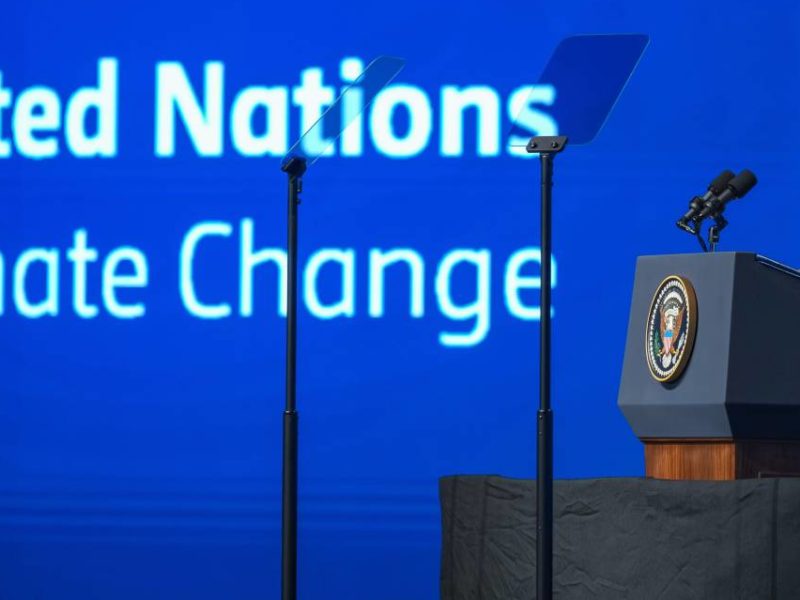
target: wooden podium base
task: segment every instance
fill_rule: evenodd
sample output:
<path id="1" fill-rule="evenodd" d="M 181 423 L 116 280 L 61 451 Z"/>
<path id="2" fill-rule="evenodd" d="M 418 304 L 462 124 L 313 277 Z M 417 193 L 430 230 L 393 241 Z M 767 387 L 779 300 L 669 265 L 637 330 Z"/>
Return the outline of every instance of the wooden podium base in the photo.
<path id="1" fill-rule="evenodd" d="M 677 480 L 731 480 L 768 477 L 800 477 L 800 441 L 765 441 L 718 439 L 644 439 L 646 478 Z"/>

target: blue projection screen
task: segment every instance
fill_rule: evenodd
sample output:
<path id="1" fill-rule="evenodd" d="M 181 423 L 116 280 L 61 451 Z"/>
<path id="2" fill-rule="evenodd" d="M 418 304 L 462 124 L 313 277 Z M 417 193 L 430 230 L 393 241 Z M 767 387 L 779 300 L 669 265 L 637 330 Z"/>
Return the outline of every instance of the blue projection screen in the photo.
<path id="1" fill-rule="evenodd" d="M 800 211 L 791 191 L 798 160 L 798 5 L 787 2 L 767 7 L 679 1 L 663 7 L 632 1 L 553 3 L 329 3 L 197 2 L 191 3 L 10 2 L 0 10 L 0 599 L 277 598 L 279 589 L 280 459 L 285 311 L 285 180 L 279 162 L 293 142 L 375 55 L 404 56 L 406 68 L 307 174 L 300 213 L 299 384 L 300 437 L 300 595 L 307 599 L 417 600 L 438 598 L 439 536 L 437 477 L 448 473 L 489 473 L 534 476 L 539 274 L 538 163 L 508 147 L 505 137 L 524 98 L 532 99 L 520 124 L 532 135 L 560 133 L 558 88 L 533 85 L 561 39 L 577 32 L 646 32 L 651 45 L 604 128 L 590 145 L 570 147 L 557 159 L 554 195 L 554 402 L 556 477 L 637 476 L 643 472 L 642 449 L 615 406 L 635 260 L 639 254 L 695 252 L 696 242 L 673 227 L 689 201 L 723 168 L 752 168 L 762 183 L 747 199 L 730 207 L 722 250 L 753 250 L 790 264 L 800 262 L 795 233 Z M 709 36 L 708 23 L 734 36 Z"/>

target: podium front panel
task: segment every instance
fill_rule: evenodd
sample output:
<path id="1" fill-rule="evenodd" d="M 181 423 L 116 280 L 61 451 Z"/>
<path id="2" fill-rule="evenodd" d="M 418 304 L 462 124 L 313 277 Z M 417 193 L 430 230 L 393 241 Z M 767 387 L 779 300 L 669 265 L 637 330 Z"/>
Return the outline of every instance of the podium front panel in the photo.
<path id="1" fill-rule="evenodd" d="M 639 439 L 800 439 L 800 278 L 760 260 L 754 253 L 710 253 L 639 257 L 637 263 L 618 403 Z M 645 350 L 646 329 L 653 297 L 661 282 L 673 274 L 691 282 L 696 294 L 696 333 L 693 350 L 682 374 L 676 381 L 665 383 L 657 381 L 648 368 Z"/>

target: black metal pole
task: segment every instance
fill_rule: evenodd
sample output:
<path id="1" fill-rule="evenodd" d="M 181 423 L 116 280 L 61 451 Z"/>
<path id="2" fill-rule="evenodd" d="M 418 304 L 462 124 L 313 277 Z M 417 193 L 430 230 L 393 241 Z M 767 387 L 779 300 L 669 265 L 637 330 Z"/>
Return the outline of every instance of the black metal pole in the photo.
<path id="1" fill-rule="evenodd" d="M 552 596 L 553 492 L 553 459 L 552 454 L 553 418 L 550 399 L 551 351 L 551 207 L 553 155 L 544 151 L 540 154 L 541 172 L 541 277 L 540 300 L 541 309 L 540 332 L 540 394 L 537 418 L 537 560 L 537 600 L 550 600 Z"/>
<path id="2" fill-rule="evenodd" d="M 288 174 L 288 227 L 287 250 L 287 317 L 286 340 L 286 394 L 283 418 L 283 466 L 282 489 L 282 557 L 281 596 L 282 600 L 297 600 L 297 491 L 298 469 L 298 413 L 296 409 L 296 353 L 297 311 L 297 272 L 298 216 L 299 194 L 302 190 L 302 176 L 306 169 L 306 160 L 301 157 L 292 157 L 282 165 L 282 170 Z"/>
<path id="3" fill-rule="evenodd" d="M 538 136 L 531 139 L 526 148 L 527 152 L 539 154 L 541 171 L 541 188 L 540 192 L 541 212 L 541 277 L 540 300 L 541 311 L 540 320 L 540 380 L 539 407 L 537 413 L 537 553 L 536 558 L 537 600 L 552 600 L 553 590 L 553 414 L 551 406 L 551 292 L 552 270 L 551 219 L 553 162 L 556 155 L 564 149 L 568 140 L 566 136 Z"/>

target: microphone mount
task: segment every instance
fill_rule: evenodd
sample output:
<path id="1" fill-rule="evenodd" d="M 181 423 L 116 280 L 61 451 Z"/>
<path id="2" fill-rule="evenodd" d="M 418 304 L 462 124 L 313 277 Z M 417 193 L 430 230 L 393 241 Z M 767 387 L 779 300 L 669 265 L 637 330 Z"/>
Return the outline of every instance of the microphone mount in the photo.
<path id="1" fill-rule="evenodd" d="M 707 192 L 702 198 L 695 196 L 690 203 L 689 211 L 675 223 L 682 230 L 696 236 L 701 247 L 704 252 L 716 252 L 719 243 L 721 231 L 726 228 L 729 223 L 724 216 L 725 209 L 730 201 L 742 197 L 748 193 L 757 182 L 755 175 L 750 171 L 745 169 L 735 176 L 729 171 L 723 171 L 710 185 Z M 707 232 L 708 240 L 708 246 L 703 239 L 701 226 L 703 221 L 708 218 L 713 219 L 714 223 Z"/>
<path id="2" fill-rule="evenodd" d="M 715 252 L 719 243 L 720 233 L 728 224 L 728 222 L 723 215 L 724 209 L 723 209 L 713 216 L 715 224 L 708 229 L 708 237 L 709 247 L 708 251 Z"/>
<path id="3" fill-rule="evenodd" d="M 729 223 L 724 216 L 725 204 L 719 204 L 718 208 L 706 216 L 700 217 L 696 217 L 689 222 L 682 224 L 682 218 L 677 223 L 679 228 L 695 236 L 703 252 L 716 252 L 720 239 L 720 232 L 727 227 Z M 703 238 L 702 231 L 702 222 L 707 218 L 712 218 L 714 223 L 707 231 L 708 244 Z"/>
<path id="4" fill-rule="evenodd" d="M 698 224 L 696 221 L 696 216 L 702 209 L 704 205 L 702 198 L 696 196 L 690 201 L 690 205 L 688 213 L 677 220 L 676 224 L 679 228 L 695 236 Z"/>

